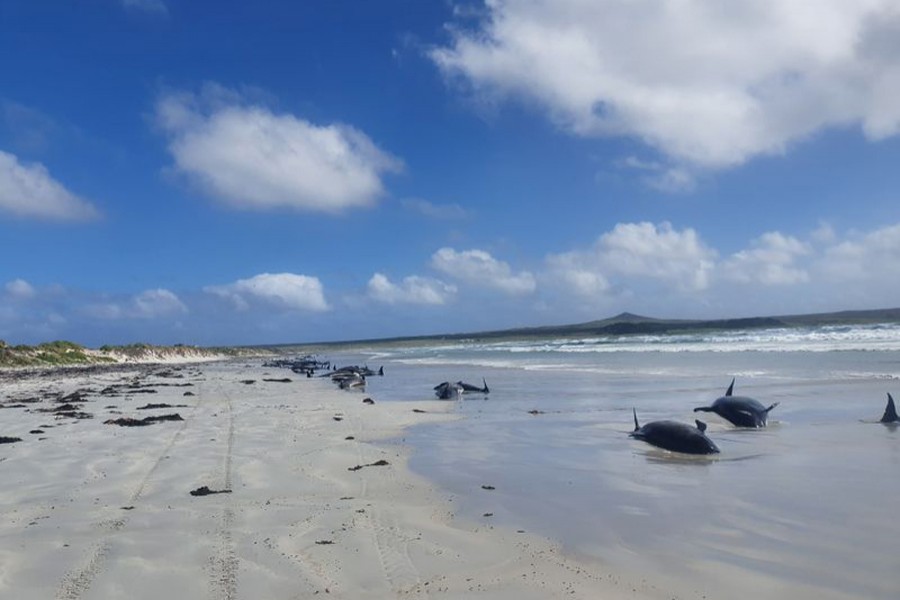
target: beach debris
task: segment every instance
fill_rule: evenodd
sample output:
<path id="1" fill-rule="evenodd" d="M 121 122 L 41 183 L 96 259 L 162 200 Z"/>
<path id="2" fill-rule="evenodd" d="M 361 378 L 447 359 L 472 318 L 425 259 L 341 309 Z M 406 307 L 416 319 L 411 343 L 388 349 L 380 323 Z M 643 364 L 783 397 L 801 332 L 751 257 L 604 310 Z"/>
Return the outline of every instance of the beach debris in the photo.
<path id="1" fill-rule="evenodd" d="M 497 489 L 493 486 L 491 485 L 482 485 L 481 488 L 485 490 L 493 490 Z"/>
<path id="2" fill-rule="evenodd" d="M 231 493 L 233 491 L 229 489 L 213 490 L 209 488 L 209 487 L 204 485 L 196 489 L 189 491 L 190 495 L 195 496 L 205 496 L 214 494 Z"/>
<path id="3" fill-rule="evenodd" d="M 427 411 L 420 409 L 412 409 L 412 412 L 417 413 L 426 413 Z"/>
<path id="4" fill-rule="evenodd" d="M 351 435 L 352 436 L 347 436 L 343 439 L 348 440 L 355 440 L 355 437 Z"/>
<path id="5" fill-rule="evenodd" d="M 240 383 L 242 383 L 246 385 L 254 384 L 255 382 L 255 380 L 251 379 L 244 379 L 246 380 L 241 380 Z"/>
<path id="6" fill-rule="evenodd" d="M 0 437 L 0 444 L 14 443 L 23 441 L 22 440 L 22 439 L 17 437 L 1 436 Z"/>
<path id="7" fill-rule="evenodd" d="M 341 416 L 336 415 L 332 417 L 334 421 L 338 421 L 338 422 L 343 420 L 343 417 Z"/>
<path id="8" fill-rule="evenodd" d="M 195 394 L 194 393 L 190 391 L 185 391 L 187 392 L 184 392 L 183 396 L 195 396 Z"/>
<path id="9" fill-rule="evenodd" d="M 137 410 L 148 410 L 168 408 L 183 407 L 187 407 L 187 405 L 173 405 L 166 403 L 149 403 L 145 405 L 135 409 Z"/>
<path id="10" fill-rule="evenodd" d="M 321 545 L 331 545 L 335 543 L 331 540 L 317 540 L 314 544 Z"/>
<path id="11" fill-rule="evenodd" d="M 483 514 L 483 517 L 490 517 L 494 516 L 494 513 L 487 512 Z"/>
<path id="12" fill-rule="evenodd" d="M 266 382 L 285 383 L 289 383 L 293 381 L 289 378 L 264 378 L 263 381 Z"/>
<path id="13" fill-rule="evenodd" d="M 376 403 L 375 402 L 372 398 L 368 397 L 362 400 L 363 403 L 366 404 L 372 405 Z"/>
<path id="14" fill-rule="evenodd" d="M 177 413 L 172 414 L 148 416 L 141 419 L 137 419 L 130 417 L 123 417 L 115 419 L 111 419 L 104 421 L 104 424 L 110 424 L 122 426 L 133 427 L 147 426 L 158 422 L 167 421 L 183 421 L 184 419 Z"/>
<path id="15" fill-rule="evenodd" d="M 388 461 L 382 459 L 369 464 L 361 465 L 357 465 L 353 467 L 348 468 L 349 471 L 357 471 L 365 467 L 380 466 L 386 466 L 390 464 Z"/>
<path id="16" fill-rule="evenodd" d="M 34 429 L 29 431 L 30 434 L 41 434 L 45 433 L 45 431 L 40 429 Z"/>
<path id="17" fill-rule="evenodd" d="M 528 414 L 535 415 L 545 414 L 545 412 L 537 409 L 533 409 L 528 411 Z"/>

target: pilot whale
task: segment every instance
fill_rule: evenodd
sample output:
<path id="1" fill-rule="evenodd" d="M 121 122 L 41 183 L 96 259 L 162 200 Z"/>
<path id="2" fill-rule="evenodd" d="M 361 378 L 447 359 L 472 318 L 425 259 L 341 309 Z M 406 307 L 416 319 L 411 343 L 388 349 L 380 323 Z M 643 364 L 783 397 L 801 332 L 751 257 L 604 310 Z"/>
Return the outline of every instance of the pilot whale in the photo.
<path id="1" fill-rule="evenodd" d="M 442 400 L 459 399 L 464 390 L 460 384 L 446 381 L 434 386 L 435 395 Z"/>
<path id="2" fill-rule="evenodd" d="M 881 423 L 887 424 L 891 424 L 900 422 L 900 417 L 897 412 L 894 401 L 890 393 L 887 393 L 888 399 L 884 414 L 880 420 Z"/>
<path id="3" fill-rule="evenodd" d="M 754 428 L 766 427 L 768 413 L 780 403 L 774 403 L 768 407 L 764 407 L 761 403 L 752 398 L 733 395 L 734 379 L 733 379 L 724 396 L 715 400 L 711 406 L 694 408 L 694 412 L 714 412 L 737 427 Z"/>
<path id="4" fill-rule="evenodd" d="M 456 382 L 457 386 L 461 387 L 464 393 L 477 393 L 488 394 L 490 391 L 486 382 L 483 377 L 483 387 L 478 387 L 478 386 L 460 381 Z"/>
<path id="5" fill-rule="evenodd" d="M 639 425 L 635 410 L 633 410 L 635 429 L 629 436 L 646 442 L 657 447 L 672 451 L 690 454 L 713 454 L 721 452 L 714 442 L 705 435 L 706 424 L 699 420 L 695 421 L 696 427 L 675 421 L 667 420 L 649 422 L 642 426 Z"/>

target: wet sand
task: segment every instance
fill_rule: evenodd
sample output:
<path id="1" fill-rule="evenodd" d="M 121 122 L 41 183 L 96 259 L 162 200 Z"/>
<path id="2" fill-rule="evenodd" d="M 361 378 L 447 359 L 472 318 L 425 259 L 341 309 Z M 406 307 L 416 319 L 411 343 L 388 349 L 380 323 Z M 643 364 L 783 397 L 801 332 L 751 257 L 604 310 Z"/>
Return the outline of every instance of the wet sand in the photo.
<path id="1" fill-rule="evenodd" d="M 593 559 L 565 557 L 554 543 L 530 532 L 460 517 L 455 509 L 459 499 L 408 470 L 409 450 L 401 440 L 405 427 L 454 420 L 453 404 L 432 400 L 395 402 L 385 398 L 338 390 L 325 380 L 296 377 L 281 382 L 286 372 L 240 361 L 176 366 L 133 366 L 108 369 L 0 373 L 0 435 L 23 440 L 0 445 L 0 597 L 20 600 L 141 598 L 277 599 L 323 597 L 352 599 L 415 598 L 494 598 L 498 599 L 690 597 L 692 592 L 663 585 L 649 574 L 633 575 Z"/>

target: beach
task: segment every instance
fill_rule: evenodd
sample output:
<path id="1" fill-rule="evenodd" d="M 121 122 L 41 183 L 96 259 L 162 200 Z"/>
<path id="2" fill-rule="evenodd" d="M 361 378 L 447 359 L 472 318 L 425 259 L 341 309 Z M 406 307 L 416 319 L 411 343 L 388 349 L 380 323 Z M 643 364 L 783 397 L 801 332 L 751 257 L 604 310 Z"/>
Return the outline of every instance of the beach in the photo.
<path id="1" fill-rule="evenodd" d="M 3 372 L 0 376 L 0 435 L 23 440 L 0 445 L 0 597 L 22 600 L 140 598 L 409 598 L 655 598 L 694 597 L 691 592 L 659 587 L 651 577 L 609 567 L 601 561 L 565 555 L 554 541 L 525 529 L 491 524 L 489 514 L 472 520 L 457 513 L 458 497 L 408 468 L 411 451 L 403 435 L 412 426 L 439 425 L 459 418 L 454 404 L 431 399 L 395 401 L 336 389 L 327 379 L 311 379 L 244 360 L 177 365 L 138 365 Z M 472 494 L 491 494 L 490 481 L 483 481 Z"/>

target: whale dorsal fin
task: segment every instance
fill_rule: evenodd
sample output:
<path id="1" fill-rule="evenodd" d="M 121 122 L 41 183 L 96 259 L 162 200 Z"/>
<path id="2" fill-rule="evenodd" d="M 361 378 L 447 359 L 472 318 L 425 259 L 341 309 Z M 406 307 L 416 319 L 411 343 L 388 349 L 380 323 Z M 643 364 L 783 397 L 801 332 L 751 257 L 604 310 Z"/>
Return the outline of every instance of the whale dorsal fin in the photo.
<path id="1" fill-rule="evenodd" d="M 889 423 L 898 421 L 900 418 L 897 413 L 894 401 L 890 393 L 888 393 L 888 400 L 884 414 L 880 422 Z"/>
<path id="2" fill-rule="evenodd" d="M 483 378 L 483 392 L 485 393 L 489 393 L 490 390 L 489 390 L 488 386 L 484 377 Z"/>
<path id="3" fill-rule="evenodd" d="M 699 420 L 695 420 L 696 425 L 698 430 L 702 431 L 700 432 L 704 432 L 707 428 L 707 424 Z"/>
<path id="4" fill-rule="evenodd" d="M 731 383 L 726 391 L 725 396 L 732 396 L 733 392 L 734 382 L 735 384 L 735 380 L 734 377 Z"/>
<path id="5" fill-rule="evenodd" d="M 634 431 L 638 431 L 640 428 L 636 414 L 636 411 L 633 407 L 633 414 L 635 427 Z"/>

